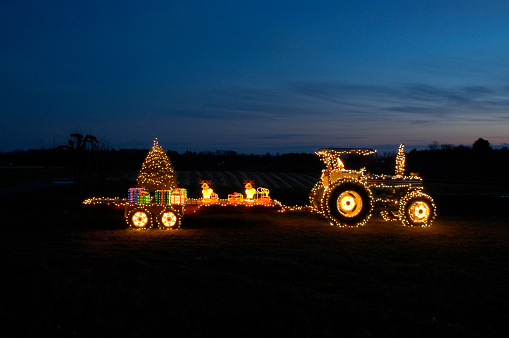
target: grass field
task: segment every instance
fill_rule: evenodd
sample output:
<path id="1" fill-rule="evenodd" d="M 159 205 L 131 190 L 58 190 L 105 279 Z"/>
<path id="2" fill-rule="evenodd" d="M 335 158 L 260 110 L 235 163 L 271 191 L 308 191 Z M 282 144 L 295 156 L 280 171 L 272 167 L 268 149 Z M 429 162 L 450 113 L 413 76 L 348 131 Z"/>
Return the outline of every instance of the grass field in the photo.
<path id="1" fill-rule="evenodd" d="M 34 194 L 45 198 L 32 199 L 26 194 L 0 196 L 3 209 L 1 247 L 0 337 L 44 336 L 98 337 L 200 337 L 207 336 L 306 337 L 503 337 L 509 330 L 509 244 L 509 226 L 507 217 L 468 217 L 448 212 L 438 218 L 431 228 L 405 228 L 396 223 L 385 223 L 377 216 L 362 228 L 335 228 L 309 214 L 213 215 L 185 216 L 182 231 L 132 231 L 125 228 L 122 211 L 91 210 L 82 208 L 71 198 L 68 185 Z"/>

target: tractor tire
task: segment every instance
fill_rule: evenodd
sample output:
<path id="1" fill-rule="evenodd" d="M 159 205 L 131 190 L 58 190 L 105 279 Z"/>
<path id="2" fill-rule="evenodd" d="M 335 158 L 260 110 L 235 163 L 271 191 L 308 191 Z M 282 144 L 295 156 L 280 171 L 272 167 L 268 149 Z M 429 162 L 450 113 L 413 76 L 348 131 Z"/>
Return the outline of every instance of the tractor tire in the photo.
<path id="1" fill-rule="evenodd" d="M 412 191 L 403 197 L 400 202 L 400 214 L 402 215 L 401 220 L 405 226 L 412 226 L 429 227 L 432 223 L 436 216 L 436 207 L 433 200 L 430 196 L 419 191 Z"/>
<path id="2" fill-rule="evenodd" d="M 176 229 L 180 227 L 181 218 L 179 214 L 172 208 L 170 207 L 166 207 L 162 212 L 157 215 L 157 222 L 160 229 L 167 230 L 172 229 Z"/>
<path id="3" fill-rule="evenodd" d="M 373 196 L 369 188 L 360 181 L 353 178 L 345 178 L 337 181 L 330 185 L 324 197 L 322 204 L 323 212 L 326 218 L 330 221 L 331 225 L 340 226 L 360 226 L 365 224 L 370 218 L 373 207 Z"/>
<path id="4" fill-rule="evenodd" d="M 129 213 L 127 217 L 127 222 L 129 226 L 135 229 L 139 230 L 144 229 L 148 229 L 152 227 L 152 214 L 147 210 L 143 208 L 136 208 L 129 212 Z"/>

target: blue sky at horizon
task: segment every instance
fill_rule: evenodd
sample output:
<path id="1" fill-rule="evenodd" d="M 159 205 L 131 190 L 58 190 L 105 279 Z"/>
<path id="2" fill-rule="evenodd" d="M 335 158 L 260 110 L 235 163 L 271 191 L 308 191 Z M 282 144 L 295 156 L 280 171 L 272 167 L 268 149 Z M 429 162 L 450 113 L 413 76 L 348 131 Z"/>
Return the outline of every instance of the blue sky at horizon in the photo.
<path id="1" fill-rule="evenodd" d="M 509 3 L 505 1 L 419 1 L 407 0 L 371 1 L 166 1 L 20 1 L 0 1 L 0 80 L 1 92 L 0 151 L 64 144 L 68 134 L 77 130 L 93 134 L 116 148 L 149 148 L 156 136 L 166 150 L 199 151 L 226 149 L 244 153 L 309 152 L 328 146 L 374 146 L 388 144 L 426 145 L 433 142 L 470 145 L 480 136 L 495 145 L 509 143 Z"/>

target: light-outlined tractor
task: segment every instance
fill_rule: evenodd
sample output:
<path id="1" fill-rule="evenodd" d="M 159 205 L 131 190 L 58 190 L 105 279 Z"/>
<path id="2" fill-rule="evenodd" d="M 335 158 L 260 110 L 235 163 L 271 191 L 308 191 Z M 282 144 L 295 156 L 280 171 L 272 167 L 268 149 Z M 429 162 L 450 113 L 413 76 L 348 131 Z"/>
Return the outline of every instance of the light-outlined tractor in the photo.
<path id="1" fill-rule="evenodd" d="M 345 170 L 341 157 L 355 155 L 366 156 L 374 154 L 377 150 L 357 148 L 327 148 L 321 149 L 316 153 L 326 165 L 326 169 L 323 169 L 320 181 L 316 183 L 310 195 L 310 203 L 313 211 L 325 217 L 334 226 L 360 226 L 365 224 L 370 218 L 374 211 L 379 211 L 385 221 L 400 221 L 407 226 L 430 226 L 436 216 L 436 205 L 431 197 L 423 192 L 422 178 L 416 173 L 412 173 L 408 176 L 404 176 L 405 155 L 401 144 L 396 160 L 396 166 L 395 175 L 379 175 L 368 173 L 364 167 L 358 170 Z"/>

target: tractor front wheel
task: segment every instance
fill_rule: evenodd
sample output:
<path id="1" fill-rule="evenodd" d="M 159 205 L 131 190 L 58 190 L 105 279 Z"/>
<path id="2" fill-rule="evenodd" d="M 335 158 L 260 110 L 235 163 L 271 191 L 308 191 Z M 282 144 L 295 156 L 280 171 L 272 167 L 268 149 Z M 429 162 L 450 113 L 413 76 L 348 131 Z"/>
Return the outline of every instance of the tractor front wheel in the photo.
<path id="1" fill-rule="evenodd" d="M 402 216 L 401 220 L 405 226 L 416 226 L 427 227 L 431 225 L 436 216 L 436 207 L 433 200 L 430 196 L 420 192 L 412 192 L 403 197 L 400 203 L 400 213 Z"/>

